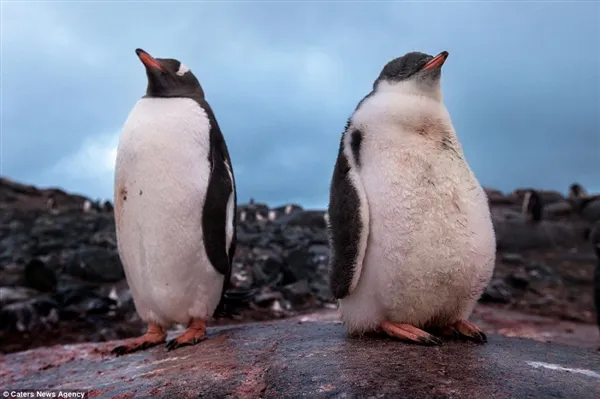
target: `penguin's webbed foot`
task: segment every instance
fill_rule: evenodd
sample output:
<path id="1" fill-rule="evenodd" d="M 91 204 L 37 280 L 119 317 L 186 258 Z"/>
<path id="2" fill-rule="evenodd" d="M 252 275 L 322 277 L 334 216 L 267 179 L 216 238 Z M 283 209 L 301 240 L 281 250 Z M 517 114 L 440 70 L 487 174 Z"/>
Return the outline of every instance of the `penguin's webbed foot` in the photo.
<path id="1" fill-rule="evenodd" d="M 110 353 L 120 356 L 125 354 L 147 349 L 151 347 L 156 346 L 166 341 L 167 333 L 161 326 L 151 323 L 150 323 L 146 332 L 143 336 L 133 339 L 133 341 L 127 344 L 115 347 Z"/>
<path id="2" fill-rule="evenodd" d="M 166 345 L 167 350 L 173 350 L 180 347 L 194 345 L 202 341 L 206 338 L 206 330 L 205 321 L 198 319 L 192 319 L 188 325 L 186 330 L 182 334 L 175 338 L 169 341 Z"/>
<path id="3" fill-rule="evenodd" d="M 439 338 L 409 324 L 394 323 L 387 321 L 383 321 L 380 326 L 387 334 L 395 338 L 402 340 L 414 342 L 423 345 L 431 346 L 434 345 L 440 345 L 443 343 Z"/>
<path id="4" fill-rule="evenodd" d="M 441 331 L 441 335 L 449 338 L 458 339 L 464 339 L 479 343 L 487 343 L 487 337 L 483 331 L 473 324 L 465 320 L 460 320 L 447 327 Z"/>

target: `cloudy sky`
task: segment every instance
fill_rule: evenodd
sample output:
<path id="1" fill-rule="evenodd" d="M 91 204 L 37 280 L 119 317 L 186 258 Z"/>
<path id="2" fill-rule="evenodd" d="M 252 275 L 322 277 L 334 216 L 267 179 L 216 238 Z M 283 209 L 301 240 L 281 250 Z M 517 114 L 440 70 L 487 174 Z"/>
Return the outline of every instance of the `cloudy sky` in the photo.
<path id="1" fill-rule="evenodd" d="M 330 179 L 340 137 L 345 121 L 387 61 L 413 50 L 436 54 L 445 49 L 451 54 L 444 68 L 442 85 L 446 102 L 468 160 L 483 185 L 509 191 L 526 185 L 565 192 L 574 180 L 600 193 L 600 2 L 437 2 L 418 3 L 387 2 L 218 2 L 4 2 L 2 6 L 2 134 L 1 175 L 32 184 L 58 187 L 97 198 L 112 198 L 112 182 L 118 134 L 131 108 L 146 89 L 146 75 L 133 49 L 140 47 L 157 57 L 180 59 L 191 68 L 201 82 L 230 147 L 241 203 L 251 198 L 274 205 L 293 202 L 309 207 L 326 207 Z"/>

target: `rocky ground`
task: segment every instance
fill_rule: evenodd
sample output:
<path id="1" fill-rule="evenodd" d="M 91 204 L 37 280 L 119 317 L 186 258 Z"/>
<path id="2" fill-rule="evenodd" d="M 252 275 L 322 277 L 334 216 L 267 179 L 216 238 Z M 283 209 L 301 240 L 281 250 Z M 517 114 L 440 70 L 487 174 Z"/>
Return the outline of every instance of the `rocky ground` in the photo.
<path id="1" fill-rule="evenodd" d="M 96 342 L 124 338 L 140 334 L 143 326 L 135 312 L 116 249 L 112 207 L 110 203 L 98 203 L 54 189 L 42 190 L 0 178 L 0 351 L 6 353 L 35 347 L 78 342 Z M 589 238 L 595 222 L 600 220 L 600 199 L 567 199 L 557 192 L 539 192 L 543 205 L 543 220 L 539 222 L 524 220 L 521 211 L 525 190 L 504 194 L 494 190 L 488 190 L 497 235 L 498 257 L 494 276 L 480 302 L 497 311 L 518 310 L 522 313 L 590 324 L 596 322 L 593 295 L 593 278 L 596 260 Z M 252 203 L 239 206 L 238 245 L 232 277 L 234 287 L 256 289 L 256 294 L 246 309 L 233 319 L 221 319 L 216 324 L 269 320 L 336 308 L 327 287 L 328 250 L 324 211 L 305 210 L 294 204 L 271 209 L 264 205 Z"/>
<path id="2" fill-rule="evenodd" d="M 404 345 L 381 336 L 349 337 L 338 322 L 308 320 L 304 317 L 236 326 L 211 327 L 207 331 L 207 339 L 200 345 L 182 347 L 169 352 L 163 345 L 119 357 L 111 356 L 110 351 L 118 342 L 55 346 L 0 356 L 0 391 L 24 395 L 21 390 L 46 389 L 64 393 L 73 390 L 87 392 L 86 398 L 238 398 L 243 399 L 266 398 L 402 398 L 425 399 L 519 398 L 538 399 L 558 398 L 597 399 L 600 395 L 599 352 L 577 347 L 507 337 L 489 333 L 487 345 L 446 339 L 441 346 Z M 169 340 L 182 331 L 172 331 Z"/>

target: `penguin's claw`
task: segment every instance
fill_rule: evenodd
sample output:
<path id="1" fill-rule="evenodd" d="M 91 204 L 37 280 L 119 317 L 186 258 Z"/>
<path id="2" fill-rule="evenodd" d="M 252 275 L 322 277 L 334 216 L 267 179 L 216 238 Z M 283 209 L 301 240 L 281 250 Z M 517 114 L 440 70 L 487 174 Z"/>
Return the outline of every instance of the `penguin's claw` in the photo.
<path id="1" fill-rule="evenodd" d="M 392 323 L 387 321 L 381 322 L 381 328 L 390 336 L 403 340 L 409 341 L 428 346 L 442 345 L 442 341 L 437 337 L 428 333 L 409 324 Z"/>
<path id="2" fill-rule="evenodd" d="M 194 338 L 184 341 L 181 342 L 177 340 L 177 338 L 171 340 L 167 342 L 166 347 L 168 351 L 170 351 L 179 348 L 183 346 L 190 346 L 195 345 L 200 342 L 204 340 L 206 338 L 198 338 L 194 337 Z"/>
<path id="3" fill-rule="evenodd" d="M 183 346 L 188 346 L 195 345 L 202 341 L 206 338 L 206 329 L 204 321 L 197 319 L 193 319 L 188 325 L 187 329 L 183 333 L 177 337 L 169 341 L 166 345 L 167 350 L 170 351 L 179 348 Z"/>
<path id="4" fill-rule="evenodd" d="M 147 349 L 165 342 L 167 336 L 166 332 L 162 328 L 162 327 L 150 324 L 146 333 L 142 336 L 134 339 L 131 343 L 118 346 L 112 349 L 111 353 L 117 356 L 117 357 L 126 354 Z"/>
<path id="5" fill-rule="evenodd" d="M 481 343 L 486 343 L 487 339 L 486 334 L 482 331 L 476 326 L 469 322 L 465 320 L 460 320 L 444 329 L 442 332 L 443 335 L 449 338 L 458 339 L 465 339 L 470 340 L 474 342 Z"/>

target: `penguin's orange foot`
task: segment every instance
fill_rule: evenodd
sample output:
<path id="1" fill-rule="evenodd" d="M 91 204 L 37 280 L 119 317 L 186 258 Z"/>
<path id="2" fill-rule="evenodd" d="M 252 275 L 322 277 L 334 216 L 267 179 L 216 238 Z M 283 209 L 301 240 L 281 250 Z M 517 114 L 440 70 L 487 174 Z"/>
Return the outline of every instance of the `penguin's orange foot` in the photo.
<path id="1" fill-rule="evenodd" d="M 424 345 L 430 346 L 435 345 L 441 345 L 442 341 L 438 338 L 428 333 L 409 324 L 392 323 L 387 321 L 383 321 L 380 326 L 389 335 L 399 339 L 418 343 Z"/>
<path id="2" fill-rule="evenodd" d="M 167 350 L 172 350 L 184 346 L 194 345 L 202 341 L 206 338 L 206 330 L 205 321 L 198 319 L 192 319 L 188 325 L 186 330 L 182 334 L 175 338 L 169 341 L 166 345 Z"/>
<path id="3" fill-rule="evenodd" d="M 486 335 L 476 326 L 469 322 L 465 320 L 460 320 L 442 330 L 441 334 L 446 337 L 457 339 L 464 339 L 473 341 L 479 343 L 486 343 L 487 339 Z"/>
<path id="4" fill-rule="evenodd" d="M 146 349 L 160 344 L 166 341 L 167 333 L 162 327 L 152 323 L 150 323 L 146 332 L 143 336 L 136 338 L 126 345 L 122 345 L 114 348 L 111 353 L 118 356 Z"/>

